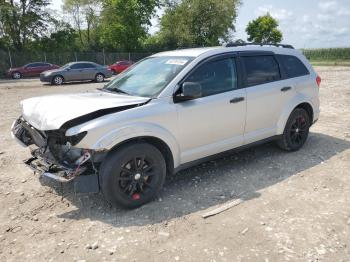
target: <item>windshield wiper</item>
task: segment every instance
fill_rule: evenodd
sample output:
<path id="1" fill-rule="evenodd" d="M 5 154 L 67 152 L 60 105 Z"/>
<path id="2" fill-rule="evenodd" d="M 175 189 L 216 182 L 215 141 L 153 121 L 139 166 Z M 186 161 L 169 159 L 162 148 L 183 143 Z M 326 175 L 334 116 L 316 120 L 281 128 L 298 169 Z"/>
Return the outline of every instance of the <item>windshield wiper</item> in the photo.
<path id="1" fill-rule="evenodd" d="M 96 89 L 98 90 L 111 93 L 120 93 L 128 95 L 132 95 L 122 90 L 117 88 L 113 89 L 99 88 Z"/>

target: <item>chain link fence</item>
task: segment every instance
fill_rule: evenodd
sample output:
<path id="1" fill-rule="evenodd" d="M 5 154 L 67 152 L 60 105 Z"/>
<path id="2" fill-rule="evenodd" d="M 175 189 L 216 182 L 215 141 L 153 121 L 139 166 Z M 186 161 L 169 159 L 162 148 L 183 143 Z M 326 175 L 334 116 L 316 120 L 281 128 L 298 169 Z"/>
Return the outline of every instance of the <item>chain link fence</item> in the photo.
<path id="1" fill-rule="evenodd" d="M 46 62 L 59 65 L 63 65 L 70 62 L 81 61 L 89 61 L 104 65 L 109 65 L 114 63 L 119 60 L 130 60 L 135 62 L 148 56 L 152 53 L 136 53 L 114 52 L 62 52 L 58 53 L 32 52 L 14 52 L 0 49 L 0 78 L 5 77 L 6 71 L 10 68 L 19 67 L 29 63 L 36 62 Z"/>

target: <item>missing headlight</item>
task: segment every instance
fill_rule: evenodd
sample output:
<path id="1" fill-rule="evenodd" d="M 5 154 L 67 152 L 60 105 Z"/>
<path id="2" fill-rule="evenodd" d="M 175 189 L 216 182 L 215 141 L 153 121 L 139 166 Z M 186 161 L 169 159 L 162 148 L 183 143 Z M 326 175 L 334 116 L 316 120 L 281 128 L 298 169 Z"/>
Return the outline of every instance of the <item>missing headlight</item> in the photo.
<path id="1" fill-rule="evenodd" d="M 73 136 L 68 136 L 66 137 L 67 141 L 68 142 L 73 146 L 77 145 L 87 134 L 87 131 L 85 131 L 83 132 Z"/>

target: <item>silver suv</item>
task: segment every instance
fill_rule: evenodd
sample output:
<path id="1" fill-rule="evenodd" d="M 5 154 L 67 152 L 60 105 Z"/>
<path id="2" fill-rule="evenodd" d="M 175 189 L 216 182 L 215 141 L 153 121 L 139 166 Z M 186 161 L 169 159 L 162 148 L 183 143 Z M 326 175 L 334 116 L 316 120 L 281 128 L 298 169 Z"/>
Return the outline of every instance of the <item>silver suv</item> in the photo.
<path id="1" fill-rule="evenodd" d="M 233 46 L 179 50 L 155 54 L 137 63 L 102 88 L 90 93 L 69 94 L 30 98 L 22 101 L 22 115 L 13 123 L 12 134 L 23 146 L 30 146 L 32 157 L 24 162 L 44 176 L 63 182 L 74 181 L 76 192 L 97 192 L 101 190 L 108 202 L 127 208 L 135 208 L 153 199 L 162 187 L 166 176 L 223 152 L 274 139 L 283 150 L 292 151 L 300 149 L 307 139 L 310 126 L 319 118 L 319 87 L 321 80 L 305 57 L 290 46 L 231 45 Z"/>

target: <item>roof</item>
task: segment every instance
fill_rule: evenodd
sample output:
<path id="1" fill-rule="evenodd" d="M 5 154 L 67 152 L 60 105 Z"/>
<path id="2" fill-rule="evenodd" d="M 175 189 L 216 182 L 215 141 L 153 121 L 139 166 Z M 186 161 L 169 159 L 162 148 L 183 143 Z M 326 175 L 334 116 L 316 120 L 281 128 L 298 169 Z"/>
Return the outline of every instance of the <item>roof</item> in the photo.
<path id="1" fill-rule="evenodd" d="M 224 47 L 222 46 L 212 47 L 198 48 L 184 49 L 180 49 L 172 51 L 168 51 L 159 53 L 152 55 L 157 57 L 164 56 L 172 56 L 193 57 L 197 57 L 203 54 L 213 55 L 228 52 L 251 51 L 271 51 L 278 54 L 294 54 L 301 51 L 294 49 L 280 47 L 268 46 L 249 45 L 249 46 Z"/>
<path id="2" fill-rule="evenodd" d="M 172 51 L 167 51 L 155 54 L 152 56 L 175 56 L 192 57 L 196 57 L 202 54 L 216 49 L 220 49 L 222 47 L 206 47 L 204 48 L 197 48 L 183 49 L 179 49 Z"/>

